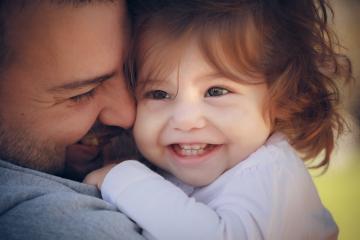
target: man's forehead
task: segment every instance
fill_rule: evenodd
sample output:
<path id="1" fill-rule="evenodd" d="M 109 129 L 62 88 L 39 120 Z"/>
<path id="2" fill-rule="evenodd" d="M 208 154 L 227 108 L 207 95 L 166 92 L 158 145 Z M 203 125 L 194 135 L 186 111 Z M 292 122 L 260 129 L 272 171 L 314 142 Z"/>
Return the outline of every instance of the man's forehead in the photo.
<path id="1" fill-rule="evenodd" d="M 9 26 L 9 40 L 11 47 L 15 52 L 15 64 L 22 67 L 33 68 L 39 68 L 43 75 L 49 74 L 58 78 L 71 79 L 85 79 L 100 75 L 108 72 L 112 72 L 122 63 L 122 51 L 125 39 L 122 24 L 123 13 L 119 4 L 100 4 L 74 8 L 55 8 L 50 5 L 45 5 L 41 8 L 35 8 L 30 11 L 26 11 L 20 16 L 14 17 L 13 21 Z"/>

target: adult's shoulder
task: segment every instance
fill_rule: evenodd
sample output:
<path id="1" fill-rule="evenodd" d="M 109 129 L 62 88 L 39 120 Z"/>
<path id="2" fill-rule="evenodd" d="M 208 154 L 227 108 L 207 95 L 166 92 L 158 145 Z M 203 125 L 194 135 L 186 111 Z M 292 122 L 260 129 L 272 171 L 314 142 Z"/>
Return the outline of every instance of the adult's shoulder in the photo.
<path id="1" fill-rule="evenodd" d="M 0 164 L 0 187 L 1 191 L 0 200 L 0 235 L 8 239 L 143 239 L 139 233 L 137 226 L 124 215 L 116 210 L 116 208 L 99 198 L 99 194 L 95 187 L 57 177 L 28 169 L 23 168 L 1 161 Z"/>

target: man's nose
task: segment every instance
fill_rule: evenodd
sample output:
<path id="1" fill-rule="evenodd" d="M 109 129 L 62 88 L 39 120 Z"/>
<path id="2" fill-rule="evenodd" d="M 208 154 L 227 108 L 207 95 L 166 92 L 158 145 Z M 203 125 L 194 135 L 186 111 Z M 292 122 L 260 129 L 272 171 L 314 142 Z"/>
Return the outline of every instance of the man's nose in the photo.
<path id="1" fill-rule="evenodd" d="M 132 126 L 134 122 L 135 118 L 135 101 L 130 90 L 129 89 L 123 79 L 116 80 L 116 81 L 106 93 L 107 94 L 103 97 L 102 108 L 101 112 L 99 114 L 99 120 L 102 124 L 110 126 L 115 126 L 124 128 L 128 128 Z"/>
<path id="2" fill-rule="evenodd" d="M 172 128 L 177 130 L 184 131 L 189 131 L 204 128 L 206 125 L 206 120 L 201 104 L 199 104 L 192 102 L 184 102 L 178 101 L 180 102 L 176 103 L 173 109 L 172 114 L 170 121 Z"/>

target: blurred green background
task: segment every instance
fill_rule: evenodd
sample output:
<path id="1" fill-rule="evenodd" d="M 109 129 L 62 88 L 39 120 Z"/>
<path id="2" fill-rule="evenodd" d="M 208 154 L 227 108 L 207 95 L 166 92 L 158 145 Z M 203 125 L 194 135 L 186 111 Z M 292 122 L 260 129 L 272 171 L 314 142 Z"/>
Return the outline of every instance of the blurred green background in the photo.
<path id="1" fill-rule="evenodd" d="M 316 184 L 322 200 L 325 206 L 329 209 L 338 225 L 340 230 L 339 240 L 356 240 L 360 239 L 360 209 L 360 136 L 359 131 L 360 109 L 360 25 L 360 0 L 331 0 L 335 12 L 334 25 L 334 29 L 338 36 L 340 41 L 345 48 L 342 52 L 349 56 L 353 64 L 353 72 L 356 79 L 356 84 L 350 88 L 343 88 L 344 103 L 343 107 L 344 111 L 344 116 L 348 119 L 350 126 L 350 131 L 339 140 L 329 169 L 324 175 L 318 176 L 318 172 L 312 172 Z"/>

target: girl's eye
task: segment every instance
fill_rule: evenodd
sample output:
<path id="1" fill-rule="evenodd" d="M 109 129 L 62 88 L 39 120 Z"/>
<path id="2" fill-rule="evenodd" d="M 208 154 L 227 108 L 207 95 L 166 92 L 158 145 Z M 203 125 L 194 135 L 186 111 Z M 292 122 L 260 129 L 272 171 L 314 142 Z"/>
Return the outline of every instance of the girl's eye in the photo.
<path id="1" fill-rule="evenodd" d="M 148 98 L 157 100 L 162 99 L 169 99 L 170 97 L 170 95 L 166 92 L 162 90 L 152 90 L 154 91 L 150 91 L 145 94 L 145 97 Z"/>
<path id="2" fill-rule="evenodd" d="M 205 95 L 205 97 L 216 97 L 228 94 L 229 92 L 230 91 L 226 89 L 221 87 L 212 87 L 208 89 Z"/>
<path id="3" fill-rule="evenodd" d="M 95 88 L 93 88 L 93 89 L 89 91 L 82 94 L 81 94 L 68 98 L 72 101 L 76 103 L 79 103 L 87 101 L 93 98 L 95 94 Z"/>

